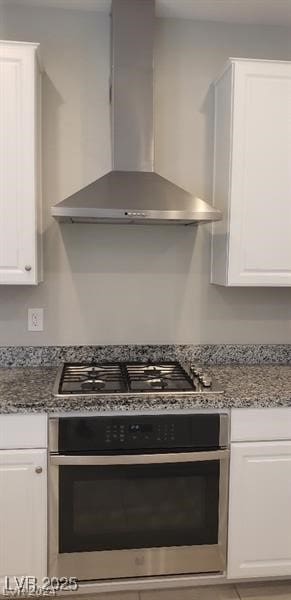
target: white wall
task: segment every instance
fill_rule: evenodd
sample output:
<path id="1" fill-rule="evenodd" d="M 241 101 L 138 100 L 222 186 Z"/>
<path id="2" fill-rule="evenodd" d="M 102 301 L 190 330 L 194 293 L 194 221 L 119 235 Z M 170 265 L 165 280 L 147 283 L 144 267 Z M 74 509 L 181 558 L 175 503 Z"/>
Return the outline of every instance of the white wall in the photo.
<path id="1" fill-rule="evenodd" d="M 246 342 L 290 342 L 291 326 L 291 289 L 224 289 L 209 285 L 209 228 L 104 226 L 79 225 L 59 227 L 49 216 L 49 207 L 110 169 L 108 86 L 109 66 L 109 18 L 101 14 L 47 9 L 5 7 L 0 12 L 0 36 L 4 39 L 18 39 L 40 42 L 45 71 L 43 87 L 43 171 L 45 218 L 45 281 L 38 288 L 0 287 L 0 345 L 19 344 L 193 343 Z M 208 87 L 228 56 L 244 56 L 291 59 L 290 29 L 285 28 L 230 25 L 184 21 L 158 20 L 157 26 L 156 71 L 156 155 L 158 172 L 207 200 L 211 192 L 211 124 L 207 117 L 211 104 Z M 29 334 L 26 329 L 27 307 L 45 307 L 45 332 Z"/>

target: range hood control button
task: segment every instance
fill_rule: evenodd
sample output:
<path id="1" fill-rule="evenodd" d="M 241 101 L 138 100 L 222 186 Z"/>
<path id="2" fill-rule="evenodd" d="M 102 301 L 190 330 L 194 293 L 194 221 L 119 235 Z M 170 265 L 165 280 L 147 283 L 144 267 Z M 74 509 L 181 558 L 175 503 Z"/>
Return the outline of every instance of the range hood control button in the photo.
<path id="1" fill-rule="evenodd" d="M 124 213 L 126 216 L 133 217 L 146 217 L 147 215 L 146 213 L 140 212 L 127 211 Z"/>

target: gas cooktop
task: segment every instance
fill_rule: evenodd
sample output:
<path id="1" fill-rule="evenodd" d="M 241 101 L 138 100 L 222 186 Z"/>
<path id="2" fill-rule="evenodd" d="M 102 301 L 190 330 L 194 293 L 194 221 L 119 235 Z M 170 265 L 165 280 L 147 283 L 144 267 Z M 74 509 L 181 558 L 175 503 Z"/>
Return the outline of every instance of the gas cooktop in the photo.
<path id="1" fill-rule="evenodd" d="M 54 389 L 54 396 L 91 395 L 116 394 L 120 395 L 125 394 L 181 393 L 222 392 L 203 370 L 191 365 L 183 365 L 176 361 L 154 363 L 150 362 L 105 362 L 85 364 L 81 363 L 64 363 L 58 373 Z"/>

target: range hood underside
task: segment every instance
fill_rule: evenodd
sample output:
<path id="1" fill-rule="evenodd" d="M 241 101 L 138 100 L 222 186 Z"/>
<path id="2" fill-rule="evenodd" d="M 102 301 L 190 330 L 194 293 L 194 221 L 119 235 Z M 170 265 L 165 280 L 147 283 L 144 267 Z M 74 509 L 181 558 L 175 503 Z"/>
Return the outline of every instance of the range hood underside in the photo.
<path id="1" fill-rule="evenodd" d="M 220 220 L 222 214 L 202 200 L 194 197 L 189 193 L 155 173 L 151 172 L 138 172 L 112 171 L 52 208 L 52 215 L 61 222 L 75 223 L 109 223 L 148 224 L 192 224 Z"/>

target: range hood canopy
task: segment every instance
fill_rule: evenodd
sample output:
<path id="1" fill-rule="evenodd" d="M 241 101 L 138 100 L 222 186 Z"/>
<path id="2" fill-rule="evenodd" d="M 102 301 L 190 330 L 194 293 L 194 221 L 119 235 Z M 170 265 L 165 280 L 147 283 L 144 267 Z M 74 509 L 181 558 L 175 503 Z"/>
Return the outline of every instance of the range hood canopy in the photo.
<path id="1" fill-rule="evenodd" d="M 113 170 L 63 201 L 51 208 L 52 214 L 58 221 L 92 223 L 149 223 L 181 224 L 216 221 L 222 218 L 220 211 L 154 172 L 153 58 L 155 11 L 155 0 L 112 0 L 112 24 L 111 121 Z"/>

